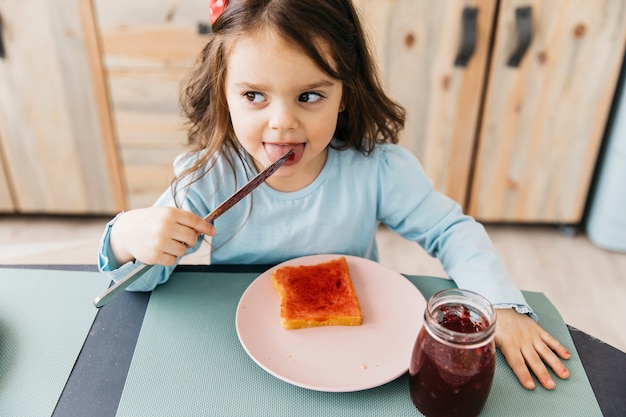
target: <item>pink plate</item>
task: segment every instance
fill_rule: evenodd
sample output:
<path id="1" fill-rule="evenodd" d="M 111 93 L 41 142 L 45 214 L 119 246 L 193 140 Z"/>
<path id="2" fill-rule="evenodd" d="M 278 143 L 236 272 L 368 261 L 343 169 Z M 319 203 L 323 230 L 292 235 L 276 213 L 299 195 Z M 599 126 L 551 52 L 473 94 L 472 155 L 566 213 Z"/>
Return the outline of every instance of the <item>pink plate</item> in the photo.
<path id="1" fill-rule="evenodd" d="M 314 390 L 332 392 L 358 391 L 382 385 L 399 377 L 407 371 L 414 342 L 422 323 L 426 301 L 417 288 L 403 276 L 378 263 L 366 259 L 345 255 L 353 282 L 363 313 L 363 324 L 359 326 L 335 326 L 289 330 L 285 330 L 280 323 L 280 299 L 271 282 L 271 276 L 274 269 L 288 265 L 312 265 L 343 256 L 331 254 L 301 257 L 283 263 L 261 274 L 244 292 L 237 307 L 236 326 L 239 340 L 250 357 L 262 368 L 276 377 L 294 385 Z"/>

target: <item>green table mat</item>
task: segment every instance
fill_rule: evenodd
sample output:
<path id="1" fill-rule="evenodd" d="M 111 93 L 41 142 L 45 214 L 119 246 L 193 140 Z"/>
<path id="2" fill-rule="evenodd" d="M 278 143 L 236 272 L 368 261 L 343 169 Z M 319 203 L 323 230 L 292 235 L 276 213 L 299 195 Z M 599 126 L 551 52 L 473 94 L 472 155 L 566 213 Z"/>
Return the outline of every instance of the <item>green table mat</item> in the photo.
<path id="1" fill-rule="evenodd" d="M 339 416 L 414 416 L 421 415 L 413 405 L 408 394 L 408 375 L 403 376 L 383 386 L 363 391 L 344 393 L 329 393 L 309 390 L 291 385 L 270 375 L 253 362 L 240 345 L 235 329 L 235 317 L 238 301 L 247 287 L 259 274 L 205 273 L 177 272 L 168 283 L 157 288 L 152 294 L 117 413 L 117 417 L 202 416 Z M 481 416 L 545 416 L 590 417 L 602 415 L 566 326 L 556 309 L 542 293 L 525 292 L 527 300 L 539 315 L 542 326 L 560 340 L 573 355 L 567 364 L 572 376 L 566 381 L 558 380 L 555 391 L 547 391 L 540 387 L 531 392 L 523 389 L 499 352 L 491 394 Z M 433 277 L 409 276 L 409 280 L 414 283 L 427 298 L 436 291 L 453 285 L 451 281 Z"/>
<path id="2" fill-rule="evenodd" d="M 15 417 L 38 417 L 51 416 L 90 329 L 97 312 L 92 303 L 93 298 L 106 289 L 111 279 L 101 274 L 87 275 L 83 272 L 15 269 L 0 268 L 0 416 Z"/>

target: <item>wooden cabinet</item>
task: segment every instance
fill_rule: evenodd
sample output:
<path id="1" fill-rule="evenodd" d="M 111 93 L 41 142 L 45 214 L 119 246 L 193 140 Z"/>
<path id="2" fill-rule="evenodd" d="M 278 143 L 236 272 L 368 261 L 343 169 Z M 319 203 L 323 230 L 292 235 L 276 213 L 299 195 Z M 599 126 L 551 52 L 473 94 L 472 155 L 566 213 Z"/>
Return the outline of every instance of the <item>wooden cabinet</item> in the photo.
<path id="1" fill-rule="evenodd" d="M 198 33 L 198 23 L 208 21 L 208 2 L 204 0 L 188 0 L 183 2 L 176 0 L 94 0 L 104 57 L 104 67 L 108 82 L 115 129 L 121 156 L 122 167 L 126 181 L 128 208 L 146 207 L 153 204 L 156 199 L 169 185 L 173 177 L 172 166 L 175 156 L 184 151 L 186 139 L 179 107 L 180 84 L 207 41 L 206 35 Z"/>
<path id="2" fill-rule="evenodd" d="M 75 0 L 0 0 L 0 39 L 3 52 L 0 62 L 0 198 L 0 210 L 24 213 L 112 213 L 125 207 L 122 182 L 118 168 L 117 153 L 108 112 L 108 100 L 96 45 L 97 34 L 93 22 L 90 2 Z"/>
<path id="3" fill-rule="evenodd" d="M 15 210 L 15 207 L 11 193 L 7 176 L 3 164 L 2 155 L 0 151 L 0 212 L 11 212 Z"/>
<path id="4" fill-rule="evenodd" d="M 507 0 L 501 3 L 495 38 L 476 157 L 476 165 L 469 204 L 469 212 L 479 218 L 490 221 L 515 221 L 577 223 L 581 220 L 623 58 L 626 35 L 626 3 L 622 0 L 571 1 Z M 506 63 L 516 46 L 516 13 L 523 7 L 529 7 L 532 12 L 532 40 L 519 66 L 512 67 Z"/>
<path id="5" fill-rule="evenodd" d="M 354 0 L 370 35 L 386 88 L 407 110 L 407 124 L 399 142 L 419 158 L 436 188 L 462 204 L 468 213 L 483 221 L 574 223 L 580 222 L 626 45 L 626 6 L 623 0 Z M 0 0 L 0 39 L 7 55 L 0 59 L 0 212 L 105 213 L 151 205 L 173 178 L 172 161 L 185 147 L 186 139 L 179 104 L 180 84 L 208 38 L 198 32 L 198 23 L 208 21 L 207 0 Z M 519 51 L 518 65 L 508 62 Z"/>
<path id="6" fill-rule="evenodd" d="M 626 44 L 626 9 L 622 0 L 579 1 L 563 0 L 464 0 L 355 0 L 371 32 L 386 87 L 408 111 L 407 124 L 400 143 L 418 156 L 437 189 L 449 195 L 463 205 L 468 213 L 484 221 L 577 223 L 581 220 L 587 195 Z M 465 66 L 454 65 L 469 35 L 475 39 L 472 56 Z M 524 52 L 517 67 L 508 63 L 517 50 Z M 527 49 L 522 48 L 529 27 L 531 35 Z"/>
<path id="7" fill-rule="evenodd" d="M 420 160 L 436 188 L 464 205 L 466 200 L 477 127 L 496 3 L 492 0 L 461 1 L 397 0 L 355 0 L 357 5 L 370 32 L 387 91 L 407 109 L 407 121 L 400 143 L 414 153 Z M 476 9 L 474 24 L 476 40 L 472 56 L 464 66 L 454 65 L 460 49 L 464 10 L 468 6 Z"/>

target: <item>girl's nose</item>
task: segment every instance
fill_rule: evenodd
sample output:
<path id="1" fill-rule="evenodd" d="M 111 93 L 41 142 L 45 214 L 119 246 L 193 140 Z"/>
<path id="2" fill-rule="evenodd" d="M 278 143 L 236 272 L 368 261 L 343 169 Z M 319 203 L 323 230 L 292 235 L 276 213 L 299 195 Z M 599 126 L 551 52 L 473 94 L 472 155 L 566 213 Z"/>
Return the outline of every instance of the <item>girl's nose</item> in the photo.
<path id="1" fill-rule="evenodd" d="M 285 131 L 294 129 L 298 127 L 298 122 L 295 110 L 291 108 L 288 104 L 274 103 L 274 104 L 269 121 L 269 126 L 271 129 Z"/>

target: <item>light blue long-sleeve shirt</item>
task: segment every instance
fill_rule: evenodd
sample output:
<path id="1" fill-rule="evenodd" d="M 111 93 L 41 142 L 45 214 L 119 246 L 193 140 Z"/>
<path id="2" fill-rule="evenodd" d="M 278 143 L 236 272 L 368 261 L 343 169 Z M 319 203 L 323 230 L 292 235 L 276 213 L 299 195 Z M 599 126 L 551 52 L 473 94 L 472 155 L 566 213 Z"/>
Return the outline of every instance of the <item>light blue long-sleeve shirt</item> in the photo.
<path id="1" fill-rule="evenodd" d="M 408 151 L 396 145 L 379 145 L 367 156 L 353 149 L 340 151 L 330 148 L 325 166 L 313 183 L 303 189 L 293 192 L 281 192 L 263 184 L 249 196 L 214 221 L 217 233 L 212 239 L 211 264 L 275 264 L 300 256 L 329 253 L 352 255 L 379 261 L 375 235 L 380 223 L 409 240 L 417 242 L 431 255 L 438 258 L 446 271 L 459 287 L 479 292 L 497 307 L 514 307 L 520 312 L 532 314 L 520 290 L 515 286 L 482 225 L 462 213 L 460 206 L 451 199 L 435 191 L 417 159 Z M 222 157 L 218 157 L 215 166 L 191 186 L 180 190 L 177 198 L 179 206 L 203 217 L 245 183 L 255 173 L 253 167 L 238 162 L 235 175 Z M 109 231 L 114 219 L 107 225 L 99 252 L 99 268 L 110 272 L 113 280 L 119 279 L 133 268 L 133 263 L 116 265 L 110 250 Z M 156 265 L 128 289 L 136 291 L 149 291 L 167 281 L 174 268 Z M 196 158 L 192 153 L 179 156 L 174 165 L 177 173 L 190 166 Z M 169 189 L 157 200 L 156 205 L 176 205 Z M 198 250 L 200 241 L 190 252 Z"/>

